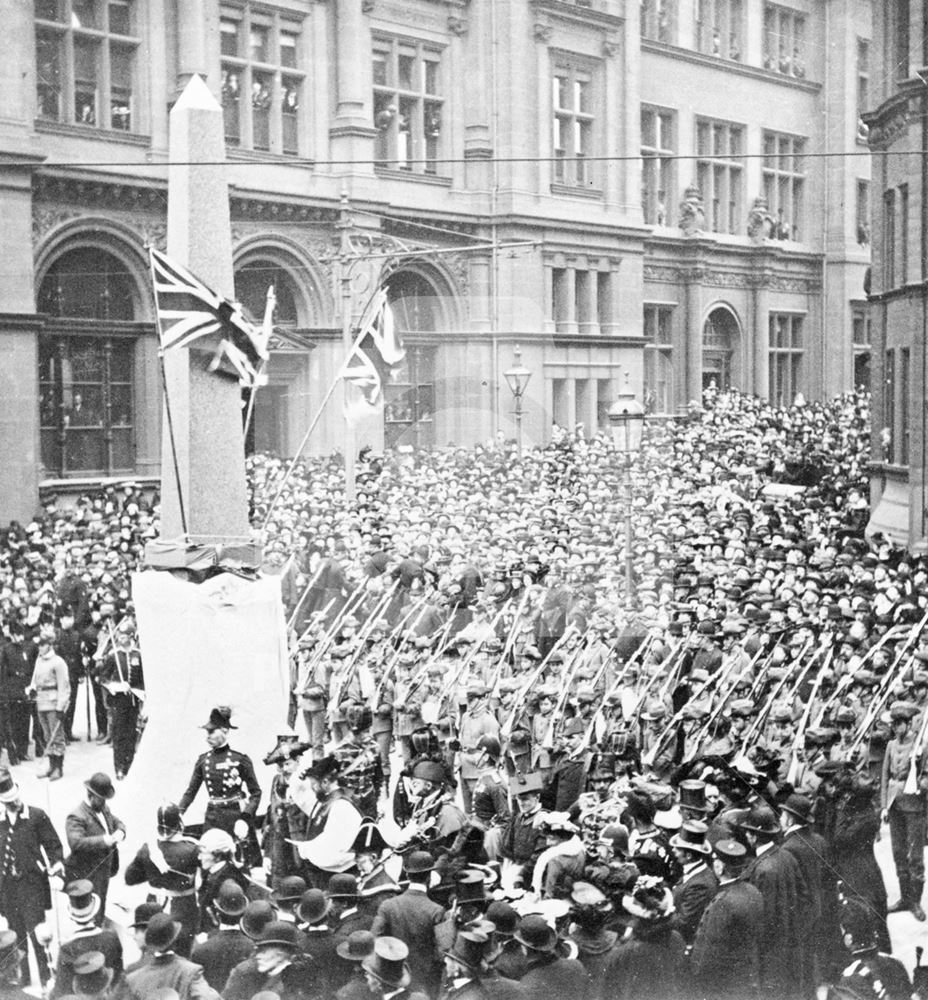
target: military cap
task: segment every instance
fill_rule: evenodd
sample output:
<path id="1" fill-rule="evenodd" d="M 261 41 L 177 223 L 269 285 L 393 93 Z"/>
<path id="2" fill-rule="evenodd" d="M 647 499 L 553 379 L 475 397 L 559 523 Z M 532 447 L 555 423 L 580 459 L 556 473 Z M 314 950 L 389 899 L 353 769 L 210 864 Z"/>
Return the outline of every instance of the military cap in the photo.
<path id="1" fill-rule="evenodd" d="M 890 707 L 890 716 L 893 721 L 902 720 L 900 719 L 910 720 L 919 713 L 919 707 L 911 702 L 903 701 L 894 701 Z"/>
<path id="2" fill-rule="evenodd" d="M 752 700 L 745 698 L 734 699 L 730 707 L 730 712 L 733 717 L 739 717 L 743 718 L 750 717 L 756 710 L 755 704 Z"/>

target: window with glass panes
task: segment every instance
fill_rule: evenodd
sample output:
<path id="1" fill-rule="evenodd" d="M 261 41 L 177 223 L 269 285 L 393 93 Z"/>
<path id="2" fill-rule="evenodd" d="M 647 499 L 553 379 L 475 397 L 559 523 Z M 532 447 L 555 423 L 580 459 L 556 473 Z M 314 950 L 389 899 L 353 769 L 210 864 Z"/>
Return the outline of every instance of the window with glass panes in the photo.
<path id="1" fill-rule="evenodd" d="M 789 313 L 771 313 L 769 319 L 769 400 L 777 406 L 788 406 L 792 404 L 797 393 L 801 391 L 802 362 L 803 358 L 803 316 Z"/>
<path id="2" fill-rule="evenodd" d="M 673 411 L 673 373 L 672 330 L 673 306 L 645 304 L 643 310 L 643 332 L 646 343 L 644 361 L 645 406 L 648 412 L 665 413 Z"/>
<path id="3" fill-rule="evenodd" d="M 301 151 L 301 126 L 306 74 L 301 53 L 301 22 L 264 7 L 247 5 L 243 7 L 222 7 L 220 22 L 221 90 L 226 142 L 245 149 L 287 155 L 298 155 Z"/>
<path id="4" fill-rule="evenodd" d="M 441 69 L 441 50 L 413 40 L 376 38 L 373 45 L 373 95 L 374 125 L 377 131 L 375 154 L 378 166 L 434 175 L 438 173 L 442 134 L 443 112 Z"/>
<path id="5" fill-rule="evenodd" d="M 853 378 L 853 388 L 869 391 L 871 382 L 870 375 L 871 354 L 870 329 L 870 316 L 865 304 L 861 304 L 852 309 L 852 342 L 854 373 Z"/>
<path id="6" fill-rule="evenodd" d="M 896 193 L 894 189 L 889 189 L 884 192 L 883 199 L 883 281 L 884 289 L 891 289 L 895 287 L 896 281 L 896 253 L 897 249 L 895 236 L 896 230 Z"/>
<path id="7" fill-rule="evenodd" d="M 769 210 L 776 221 L 776 236 L 780 239 L 801 240 L 803 231 L 803 193 L 805 178 L 805 163 L 804 156 L 806 140 L 800 137 L 775 132 L 765 131 L 763 135 L 763 187 Z"/>
<path id="8" fill-rule="evenodd" d="M 763 64 L 766 69 L 799 78 L 806 77 L 805 48 L 805 15 L 791 8 L 770 4 L 764 6 L 763 51 Z"/>
<path id="9" fill-rule="evenodd" d="M 677 8 L 678 0 L 641 0 L 640 27 L 641 36 L 647 39 L 669 43 L 675 42 L 677 27 Z"/>
<path id="10" fill-rule="evenodd" d="M 34 0 L 36 52 L 36 90 L 37 114 L 40 119 L 122 131 L 137 131 L 136 61 L 139 44 L 136 0 Z"/>
<path id="11" fill-rule="evenodd" d="M 696 45 L 699 52 L 737 61 L 742 59 L 744 13 L 742 0 L 697 0 L 696 11 Z"/>
<path id="12" fill-rule="evenodd" d="M 857 113 L 858 117 L 869 109 L 869 91 L 870 73 L 869 40 L 857 38 Z"/>
<path id="13" fill-rule="evenodd" d="M 727 122 L 698 118 L 696 124 L 697 185 L 707 209 L 707 223 L 712 231 L 722 233 L 739 233 L 743 220 L 743 182 L 744 126 Z"/>
<path id="14" fill-rule="evenodd" d="M 871 237 L 870 212 L 870 181 L 866 179 L 858 179 L 856 183 L 856 206 L 855 211 L 857 243 L 863 246 L 869 245 Z"/>
<path id="15" fill-rule="evenodd" d="M 46 331 L 39 338 L 39 398 L 41 458 L 45 470 L 56 475 L 81 474 L 112 474 L 134 469 L 134 355 L 138 329 L 134 323 L 136 291 L 134 279 L 117 257 L 97 248 L 79 248 L 63 254 L 48 271 L 39 288 L 38 309 L 47 316 Z"/>
<path id="16" fill-rule="evenodd" d="M 594 105 L 593 78 L 590 68 L 565 61 L 555 66 L 552 83 L 554 182 L 568 186 L 589 187 L 594 183 L 589 158 L 593 153 L 594 129 Z"/>
<path id="17" fill-rule="evenodd" d="M 895 435 L 896 401 L 895 349 L 885 350 L 884 371 L 884 429 L 888 431 L 888 437 L 884 438 L 883 453 L 884 462 L 895 463 L 895 449 L 896 439 Z"/>
<path id="18" fill-rule="evenodd" d="M 667 219 L 667 207 L 675 198 L 674 181 L 674 170 L 676 147 L 675 113 L 671 110 L 651 107 L 642 107 L 640 116 L 642 164 L 642 205 L 645 223 L 665 226 Z"/>

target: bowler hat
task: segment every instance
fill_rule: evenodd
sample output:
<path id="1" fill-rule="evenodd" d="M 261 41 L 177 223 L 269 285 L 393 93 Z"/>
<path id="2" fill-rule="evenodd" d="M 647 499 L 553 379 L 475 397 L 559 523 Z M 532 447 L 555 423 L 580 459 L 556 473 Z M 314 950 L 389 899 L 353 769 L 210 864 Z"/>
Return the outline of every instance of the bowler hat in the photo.
<path id="1" fill-rule="evenodd" d="M 173 920 L 169 914 L 162 912 L 151 917 L 145 932 L 145 944 L 155 951 L 162 952 L 168 950 L 180 934 L 182 927 L 181 923 Z"/>
<path id="2" fill-rule="evenodd" d="M 314 887 L 305 891 L 302 895 L 296 910 L 298 918 L 308 924 L 316 924 L 321 922 L 328 914 L 331 908 L 331 902 L 322 890 Z"/>
<path id="3" fill-rule="evenodd" d="M 366 930 L 357 930 L 352 932 L 336 946 L 336 951 L 339 956 L 348 961 L 355 962 L 361 962 L 373 953 L 375 940 L 373 934 Z"/>
<path id="4" fill-rule="evenodd" d="M 812 801 L 806 796 L 799 793 L 791 793 L 780 806 L 781 810 L 786 812 L 798 819 L 801 823 L 805 824 L 810 822 L 813 806 Z"/>
<path id="5" fill-rule="evenodd" d="M 281 878 L 276 889 L 272 892 L 272 899 L 276 902 L 294 902 L 300 899 L 307 888 L 305 880 L 299 876 L 286 876 Z"/>
<path id="6" fill-rule="evenodd" d="M 219 729 L 238 729 L 231 722 L 231 708 L 226 706 L 217 706 L 211 710 L 208 722 L 200 727 L 210 732 Z"/>
<path id="7" fill-rule="evenodd" d="M 293 951 L 299 950 L 299 933 L 295 925 L 291 922 L 274 920 L 268 923 L 254 942 L 257 949 L 267 946 L 283 947 Z"/>
<path id="8" fill-rule="evenodd" d="M 419 874 L 432 871 L 434 868 L 434 860 L 432 855 L 427 851 L 413 851 L 404 859 L 404 868 L 407 874 Z"/>
<path id="9" fill-rule="evenodd" d="M 213 906 L 223 915 L 235 917 L 240 917 L 244 914 L 248 904 L 247 898 L 240 885 L 231 879 L 226 879 L 220 886 Z"/>
<path id="10" fill-rule="evenodd" d="M 113 798 L 115 794 L 115 788 L 109 776 L 102 772 L 97 772 L 84 782 L 85 787 L 94 794 L 105 800 L 109 800 Z"/>
<path id="11" fill-rule="evenodd" d="M 377 981 L 393 990 L 402 989 L 408 985 L 411 978 L 406 963 L 409 953 L 408 947 L 404 941 L 394 937 L 383 936 L 375 938 L 373 952 L 362 961 L 362 968 L 373 976 Z"/>
<path id="12" fill-rule="evenodd" d="M 504 901 L 493 901 L 486 910 L 486 918 L 495 925 L 497 936 L 507 938 L 512 937 L 519 921 L 519 914 L 512 906 Z"/>
<path id="13" fill-rule="evenodd" d="M 158 903 L 152 902 L 145 902 L 140 904 L 135 908 L 134 915 L 134 921 L 130 926 L 135 929 L 140 928 L 147 927 L 151 917 L 158 913 L 163 912 L 162 908 Z"/>
<path id="14" fill-rule="evenodd" d="M 532 951 L 545 952 L 553 952 L 557 946 L 557 934 L 555 930 L 542 916 L 535 914 L 528 914 L 519 921 L 513 936 L 516 941 Z"/>
<path id="15" fill-rule="evenodd" d="M 355 899 L 358 895 L 358 885 L 357 880 L 353 875 L 345 873 L 336 873 L 330 879 L 325 893 L 329 899 Z"/>
<path id="16" fill-rule="evenodd" d="M 778 833 L 780 829 L 776 816 L 770 806 L 762 802 L 758 802 L 753 805 L 746 814 L 736 825 L 741 829 L 751 832 L 767 835 L 772 835 Z"/>
<path id="17" fill-rule="evenodd" d="M 250 938 L 254 940 L 258 937 L 265 926 L 275 918 L 275 911 L 271 903 L 267 900 L 255 900 L 248 903 L 240 921 L 241 930 Z"/>
<path id="18" fill-rule="evenodd" d="M 113 977 L 113 971 L 107 968 L 105 957 L 101 951 L 91 950 L 78 955 L 75 959 L 72 966 L 73 978 L 73 987 L 78 996 L 95 996 L 104 992 L 109 986 Z"/>

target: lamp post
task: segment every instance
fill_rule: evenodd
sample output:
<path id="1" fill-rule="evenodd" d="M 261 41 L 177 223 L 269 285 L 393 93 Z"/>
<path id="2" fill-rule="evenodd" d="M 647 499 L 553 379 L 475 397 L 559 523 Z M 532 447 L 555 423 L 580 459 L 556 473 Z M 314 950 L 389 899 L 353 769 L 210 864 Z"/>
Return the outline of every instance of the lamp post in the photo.
<path id="1" fill-rule="evenodd" d="M 634 608 L 633 593 L 632 508 L 632 490 L 631 471 L 634 453 L 640 449 L 645 417 L 644 407 L 627 386 L 628 376 L 626 372 L 626 387 L 609 409 L 608 414 L 615 449 L 624 453 L 625 469 L 625 605 L 627 612 Z"/>
<path id="2" fill-rule="evenodd" d="M 531 376 L 532 372 L 521 364 L 521 349 L 517 344 L 514 350 L 514 365 L 503 373 L 507 383 L 513 395 L 515 403 L 514 415 L 516 422 L 516 431 L 518 455 L 521 459 L 522 453 L 522 400 Z"/>

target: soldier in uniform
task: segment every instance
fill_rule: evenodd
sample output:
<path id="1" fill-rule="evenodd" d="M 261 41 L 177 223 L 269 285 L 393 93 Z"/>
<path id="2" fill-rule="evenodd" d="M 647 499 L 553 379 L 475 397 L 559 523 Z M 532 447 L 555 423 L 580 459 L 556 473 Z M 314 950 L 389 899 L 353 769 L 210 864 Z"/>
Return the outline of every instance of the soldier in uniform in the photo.
<path id="1" fill-rule="evenodd" d="M 518 774 L 510 780 L 510 795 L 516 799 L 519 809 L 512 814 L 503 833 L 500 853 L 503 858 L 521 867 L 524 878 L 530 879 L 533 866 L 547 846 L 543 830 L 535 823 L 541 807 L 540 798 L 543 787 L 541 776 L 537 773 Z"/>
<path id="2" fill-rule="evenodd" d="M 477 762 L 478 776 L 473 793 L 471 821 L 484 831 L 483 843 L 488 859 L 492 861 L 498 858 L 502 829 L 508 821 L 510 812 L 506 782 L 500 763 L 502 750 L 498 736 L 484 735 L 477 742 L 478 757 Z"/>
<path id="3" fill-rule="evenodd" d="M 179 808 L 173 804 L 166 804 L 157 810 L 157 839 L 154 844 L 144 843 L 126 869 L 125 878 L 127 885 L 148 884 L 157 892 L 167 897 L 170 903 L 169 911 L 174 919 L 181 924 L 182 930 L 174 949 L 180 956 L 189 957 L 194 937 L 199 929 L 199 913 L 196 895 L 196 876 L 199 866 L 197 841 L 184 835 L 184 827 Z"/>
<path id="4" fill-rule="evenodd" d="M 125 619 L 116 628 L 113 650 L 103 658 L 99 668 L 99 681 L 108 693 L 112 728 L 111 732 L 115 772 L 117 780 L 124 778 L 134 759 L 137 740 L 137 730 L 144 686 L 141 655 L 133 640 L 131 620 Z"/>
<path id="5" fill-rule="evenodd" d="M 481 752 L 478 746 L 481 737 L 486 736 L 499 737 L 499 724 L 487 704 L 488 689 L 482 684 L 475 682 L 467 687 L 467 710 L 462 716 L 459 731 L 459 740 L 461 744 L 460 759 L 460 773 L 464 811 L 468 812 L 472 811 L 474 790 L 480 773 L 479 764 Z"/>
<path id="6" fill-rule="evenodd" d="M 926 792 L 928 788 L 928 776 L 923 774 L 925 759 L 914 761 L 916 784 L 915 792 L 906 792 L 905 787 L 913 766 L 916 737 L 912 721 L 918 710 L 913 703 L 897 701 L 892 704 L 890 710 L 893 734 L 887 746 L 883 764 L 880 793 L 882 819 L 889 822 L 893 858 L 900 887 L 900 899 L 889 907 L 889 912 L 899 912 L 909 909 L 918 921 L 925 921 L 925 913 L 921 905 L 921 898 L 924 885 L 924 848 L 926 837 Z"/>
<path id="7" fill-rule="evenodd" d="M 211 710 L 208 722 L 203 726 L 210 749 L 197 759 L 190 781 L 179 802 L 180 813 L 184 813 L 192 803 L 201 785 L 205 783 L 209 797 L 204 820 L 204 831 L 217 827 L 240 839 L 245 831 L 236 828 L 238 821 L 255 815 L 261 795 L 261 791 L 251 759 L 246 755 L 231 749 L 228 743 L 229 730 L 237 728 L 231 724 L 231 710 L 226 707 L 218 707 Z"/>
<path id="8" fill-rule="evenodd" d="M 376 820 L 378 803 L 384 783 L 379 749 L 370 734 L 372 719 L 371 709 L 365 705 L 350 704 L 345 711 L 349 734 L 332 750 L 340 771 L 341 784 L 363 817 Z"/>

